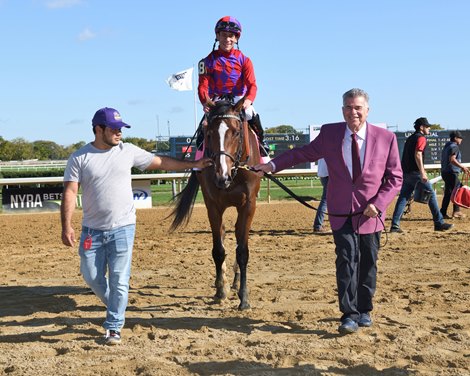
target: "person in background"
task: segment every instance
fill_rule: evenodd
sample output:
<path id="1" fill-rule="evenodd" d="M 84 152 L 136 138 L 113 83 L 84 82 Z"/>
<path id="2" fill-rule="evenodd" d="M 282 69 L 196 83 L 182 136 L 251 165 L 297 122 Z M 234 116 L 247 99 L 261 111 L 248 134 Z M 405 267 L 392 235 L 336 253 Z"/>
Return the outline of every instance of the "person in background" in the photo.
<path id="1" fill-rule="evenodd" d="M 199 62 L 198 67 L 199 76 L 198 95 L 203 107 L 204 112 L 208 113 L 210 109 L 208 104 L 212 101 L 229 100 L 235 103 L 244 98 L 243 106 L 247 122 L 257 135 L 259 141 L 261 157 L 264 161 L 269 161 L 269 148 L 264 139 L 264 132 L 260 119 L 253 106 L 257 91 L 256 79 L 252 61 L 238 49 L 238 43 L 242 30 L 240 22 L 232 17 L 226 16 L 218 20 L 215 27 L 216 38 L 211 53 Z M 198 133 L 196 159 L 202 158 L 202 145 L 204 136 L 203 129 Z M 214 48 L 218 41 L 218 49 Z M 205 119 L 201 121 L 204 125 Z"/>
<path id="2" fill-rule="evenodd" d="M 424 166 L 425 152 L 427 141 L 425 136 L 429 135 L 431 126 L 426 117 L 420 117 L 414 123 L 415 132 L 405 141 L 401 162 L 403 171 L 403 184 L 393 212 L 392 221 L 390 232 L 397 233 L 404 232 L 400 227 L 400 221 L 406 206 L 413 193 L 418 182 L 422 182 L 427 190 L 431 191 L 431 197 L 428 203 L 433 218 L 435 231 L 446 231 L 453 227 L 453 225 L 445 222 L 442 214 L 439 209 L 435 192 L 429 180 Z"/>
<path id="3" fill-rule="evenodd" d="M 451 217 L 447 215 L 447 210 L 450 203 L 452 191 L 455 187 L 460 185 L 459 175 L 462 170 L 465 174 L 469 174 L 469 169 L 461 164 L 461 153 L 459 147 L 463 140 L 461 132 L 457 131 L 450 132 L 450 140 L 445 145 L 442 151 L 441 158 L 441 175 L 445 184 L 444 191 L 444 195 L 442 200 L 440 212 L 445 219 L 457 218 L 461 218 L 465 216 L 460 210 L 458 205 L 453 204 L 453 213 Z"/>
<path id="4" fill-rule="evenodd" d="M 330 124 L 322 126 L 319 134 L 310 144 L 287 151 L 266 164 L 261 164 L 254 166 L 260 176 L 264 173 L 278 172 L 286 168 L 305 162 L 312 162 L 324 158 L 328 166 L 329 178 L 327 197 L 330 225 L 333 232 L 336 256 L 336 274 L 339 308 L 342 313 L 341 324 L 338 328 L 340 334 L 356 333 L 359 326 L 368 327 L 372 325 L 371 312 L 373 308 L 373 298 L 376 288 L 378 254 L 386 209 L 400 189 L 402 178 L 402 174 L 396 137 L 392 132 L 368 123 L 369 95 L 362 89 L 352 89 L 343 94 L 343 104 L 342 111 L 345 122 Z"/>
<path id="5" fill-rule="evenodd" d="M 321 184 L 323 189 L 322 190 L 322 195 L 316 213 L 313 225 L 313 233 L 325 233 L 326 231 L 324 227 L 323 228 L 324 217 L 327 210 L 327 200 L 326 200 L 328 181 L 328 171 L 326 163 L 323 158 L 318 160 L 318 165 L 317 174 L 320 179 Z"/>
<path id="6" fill-rule="evenodd" d="M 124 123 L 118 111 L 112 108 L 105 107 L 97 111 L 92 120 L 92 127 L 95 138 L 93 142 L 87 144 L 70 156 L 64 175 L 64 188 L 61 207 L 62 241 L 65 246 L 74 246 L 77 240 L 72 223 L 72 216 L 75 208 L 78 191 L 81 187 L 83 213 L 82 228 L 79 244 L 80 270 L 84 280 L 106 307 L 107 313 L 103 326 L 106 330 L 105 339 L 106 344 L 113 345 L 121 342 L 121 330 L 124 325 L 127 305 L 132 255 L 136 223 L 136 213 L 131 182 L 131 168 L 136 167 L 141 170 L 163 169 L 168 170 L 184 170 L 194 167 L 205 168 L 211 164 L 210 159 L 202 159 L 196 162 L 190 161 L 181 161 L 168 157 L 156 156 L 136 146 L 121 141 L 123 128 L 131 128 L 128 124 Z"/>

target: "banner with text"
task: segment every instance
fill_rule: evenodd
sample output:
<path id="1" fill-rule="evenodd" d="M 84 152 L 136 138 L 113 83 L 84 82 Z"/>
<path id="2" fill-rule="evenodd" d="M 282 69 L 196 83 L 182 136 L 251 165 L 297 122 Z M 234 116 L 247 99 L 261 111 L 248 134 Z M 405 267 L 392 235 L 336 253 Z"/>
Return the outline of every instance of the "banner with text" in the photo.
<path id="1" fill-rule="evenodd" d="M 2 204 L 4 212 L 43 212 L 60 211 L 60 207 L 62 196 L 63 186 L 55 186 L 47 187 L 32 187 L 10 188 L 3 187 L 2 192 Z M 136 208 L 152 208 L 152 203 L 150 180 L 132 181 L 134 203 Z M 77 198 L 77 207 L 81 207 L 81 193 Z"/>

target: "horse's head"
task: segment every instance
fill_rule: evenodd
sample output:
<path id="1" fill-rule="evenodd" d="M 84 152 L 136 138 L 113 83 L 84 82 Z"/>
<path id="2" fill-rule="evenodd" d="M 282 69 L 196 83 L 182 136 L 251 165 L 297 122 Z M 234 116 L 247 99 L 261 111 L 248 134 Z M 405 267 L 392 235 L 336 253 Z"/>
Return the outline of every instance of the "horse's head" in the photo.
<path id="1" fill-rule="evenodd" d="M 241 114 L 244 98 L 234 105 L 228 101 L 219 101 L 215 103 L 209 102 L 210 111 L 208 115 L 208 122 L 206 132 L 206 146 L 214 162 L 215 176 L 215 183 L 218 188 L 228 188 L 232 182 L 242 158 L 244 137 L 243 121 Z"/>

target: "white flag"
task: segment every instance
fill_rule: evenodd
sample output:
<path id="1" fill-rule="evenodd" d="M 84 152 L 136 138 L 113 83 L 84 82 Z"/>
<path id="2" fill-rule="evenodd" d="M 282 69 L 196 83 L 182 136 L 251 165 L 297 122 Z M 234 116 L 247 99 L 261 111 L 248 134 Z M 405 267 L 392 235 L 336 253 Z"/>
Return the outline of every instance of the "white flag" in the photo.
<path id="1" fill-rule="evenodd" d="M 166 81 L 171 88 L 176 90 L 179 91 L 188 91 L 192 90 L 192 78 L 193 68 L 190 68 L 183 71 L 174 74 L 169 77 Z"/>

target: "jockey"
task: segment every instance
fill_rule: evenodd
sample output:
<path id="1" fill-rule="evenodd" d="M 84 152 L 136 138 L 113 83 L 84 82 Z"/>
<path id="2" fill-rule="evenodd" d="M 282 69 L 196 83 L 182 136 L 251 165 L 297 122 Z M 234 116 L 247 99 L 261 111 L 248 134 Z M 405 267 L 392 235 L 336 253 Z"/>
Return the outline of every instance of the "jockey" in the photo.
<path id="1" fill-rule="evenodd" d="M 256 96 L 257 88 L 254 70 L 251 60 L 238 49 L 238 41 L 242 30 L 240 22 L 233 17 L 225 16 L 218 21 L 215 27 L 216 36 L 212 52 L 205 58 L 200 61 L 198 65 L 199 76 L 198 95 L 205 113 L 209 113 L 208 101 L 229 100 L 235 103 L 245 96 L 243 107 L 247 121 L 258 137 L 262 160 L 269 161 L 269 148 L 264 139 L 264 132 L 258 115 L 252 105 Z M 196 159 L 202 158 L 203 131 L 198 134 Z M 203 117 L 202 124 L 206 123 Z M 214 48 L 219 43 L 217 50 Z"/>

